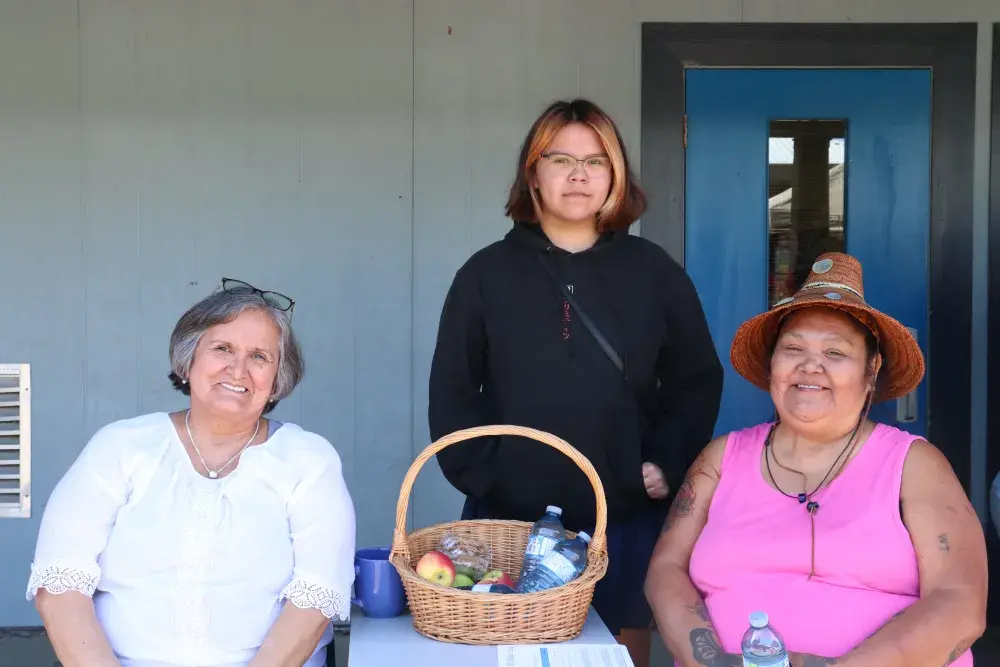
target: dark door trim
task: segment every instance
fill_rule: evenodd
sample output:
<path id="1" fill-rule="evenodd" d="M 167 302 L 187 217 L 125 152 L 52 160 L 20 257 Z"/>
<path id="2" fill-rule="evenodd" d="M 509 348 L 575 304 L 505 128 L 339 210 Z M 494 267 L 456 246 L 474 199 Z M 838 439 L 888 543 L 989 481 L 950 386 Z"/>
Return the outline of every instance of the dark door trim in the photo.
<path id="1" fill-rule="evenodd" d="M 973 148 L 977 27 L 971 24 L 656 24 L 642 25 L 641 175 L 650 200 L 649 210 L 642 220 L 641 234 L 663 246 L 677 261 L 684 262 L 684 70 L 689 67 L 933 67 L 932 167 L 929 276 L 930 338 L 928 361 L 928 438 L 946 454 L 968 493 L 970 489 L 970 362 Z M 995 168 L 994 188 L 1000 187 Z M 993 216 L 995 227 L 1000 227 L 998 215 Z M 994 165 L 998 158 L 994 142 Z"/>
<path id="2" fill-rule="evenodd" d="M 986 486 L 988 498 L 992 481 L 1000 470 L 1000 448 L 995 434 L 1000 426 L 1000 343 L 995 348 L 992 344 L 1000 331 L 1000 24 L 994 24 L 993 37 L 992 76 L 991 143 L 990 173 L 988 310 L 987 339 L 987 423 Z M 1000 621 L 1000 586 L 997 581 L 996 568 L 991 568 L 988 608 L 990 624 Z M 994 564 L 1000 555 L 1000 540 L 992 521 L 988 520 L 985 526 L 987 540 L 989 561 Z"/>
<path id="3" fill-rule="evenodd" d="M 989 255 L 987 359 L 988 390 L 987 395 L 987 490 L 1000 469 L 1000 440 L 994 434 L 1000 433 L 1000 343 L 995 347 L 991 344 L 1000 334 L 1000 24 L 994 24 L 994 35 L 992 65 L 991 156 L 990 166 Z"/>

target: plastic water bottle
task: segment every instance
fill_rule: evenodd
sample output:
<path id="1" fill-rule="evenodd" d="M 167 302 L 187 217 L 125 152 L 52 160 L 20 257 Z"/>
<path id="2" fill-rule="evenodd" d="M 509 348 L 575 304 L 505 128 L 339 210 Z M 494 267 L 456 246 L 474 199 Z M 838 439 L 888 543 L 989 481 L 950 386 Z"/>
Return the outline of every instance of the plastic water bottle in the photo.
<path id="1" fill-rule="evenodd" d="M 549 505 L 545 513 L 533 526 L 529 536 L 521 570 L 518 581 L 523 581 L 530 573 L 552 549 L 556 544 L 565 539 L 566 533 L 560 519 L 562 512 L 560 507 Z"/>
<path id="2" fill-rule="evenodd" d="M 581 531 L 576 537 L 558 542 L 526 578 L 518 582 L 517 593 L 529 593 L 545 590 L 563 585 L 577 578 L 586 569 L 587 559 L 587 546 L 592 538 L 587 534 Z"/>
<path id="3" fill-rule="evenodd" d="M 750 626 L 743 636 L 741 646 L 744 667 L 789 667 L 789 658 L 783 640 L 769 625 L 768 615 L 762 611 L 755 611 L 749 615 Z"/>

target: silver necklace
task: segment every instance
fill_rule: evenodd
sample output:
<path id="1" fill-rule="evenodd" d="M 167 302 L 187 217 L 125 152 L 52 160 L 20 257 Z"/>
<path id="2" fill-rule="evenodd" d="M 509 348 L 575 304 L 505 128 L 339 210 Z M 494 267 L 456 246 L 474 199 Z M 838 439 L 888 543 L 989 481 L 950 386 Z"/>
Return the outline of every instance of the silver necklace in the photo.
<path id="1" fill-rule="evenodd" d="M 252 436 L 247 442 L 235 455 L 219 468 L 215 470 L 210 469 L 196 444 L 191 431 L 189 422 L 190 410 L 186 412 L 185 420 L 186 430 L 193 448 L 197 454 L 208 474 L 208 478 L 215 479 L 234 461 L 240 456 L 243 452 L 254 440 L 258 434 L 260 423 L 260 419 L 257 420 L 257 424 Z"/>

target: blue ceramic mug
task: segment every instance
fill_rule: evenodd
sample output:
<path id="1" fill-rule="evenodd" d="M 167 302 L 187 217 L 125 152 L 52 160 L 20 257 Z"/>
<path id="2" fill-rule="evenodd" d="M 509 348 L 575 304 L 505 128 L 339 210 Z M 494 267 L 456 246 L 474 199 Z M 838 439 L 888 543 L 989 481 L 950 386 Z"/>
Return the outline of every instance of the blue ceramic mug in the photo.
<path id="1" fill-rule="evenodd" d="M 403 611 L 406 605 L 405 593 L 398 573 L 389 559 L 391 549 L 387 547 L 376 547 L 358 550 L 355 555 L 355 580 L 354 585 L 355 597 L 352 597 L 352 603 L 362 609 L 365 615 L 372 618 L 389 618 L 399 616 Z"/>

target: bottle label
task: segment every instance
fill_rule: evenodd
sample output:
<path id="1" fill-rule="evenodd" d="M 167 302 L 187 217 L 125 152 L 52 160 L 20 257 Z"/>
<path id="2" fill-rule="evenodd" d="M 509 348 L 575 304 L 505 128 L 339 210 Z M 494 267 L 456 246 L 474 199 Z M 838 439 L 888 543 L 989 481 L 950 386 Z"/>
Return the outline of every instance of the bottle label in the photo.
<path id="1" fill-rule="evenodd" d="M 541 534 L 534 534 L 529 538 L 525 555 L 541 557 L 549 553 L 558 541 L 552 537 Z"/>
<path id="2" fill-rule="evenodd" d="M 780 658 L 751 658 L 744 655 L 743 660 L 743 667 L 790 667 L 790 663 L 787 656 Z"/>
<path id="3" fill-rule="evenodd" d="M 541 564 L 548 569 L 562 581 L 567 582 L 573 579 L 577 574 L 574 562 L 568 559 L 562 553 L 553 551 L 546 555 Z"/>

